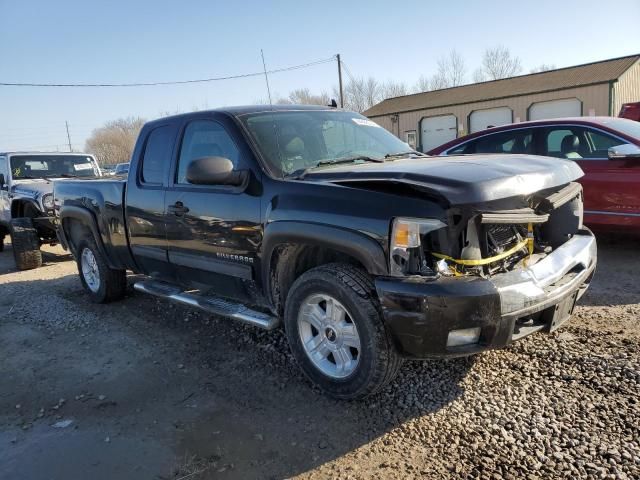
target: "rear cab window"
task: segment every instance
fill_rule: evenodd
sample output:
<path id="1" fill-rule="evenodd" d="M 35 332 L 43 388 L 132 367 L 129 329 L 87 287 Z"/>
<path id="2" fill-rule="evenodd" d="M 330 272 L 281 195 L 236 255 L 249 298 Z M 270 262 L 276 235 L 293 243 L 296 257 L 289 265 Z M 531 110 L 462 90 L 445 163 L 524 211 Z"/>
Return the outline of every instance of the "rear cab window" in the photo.
<path id="1" fill-rule="evenodd" d="M 142 165 L 140 179 L 143 184 L 154 185 L 161 185 L 166 181 L 171 160 L 175 138 L 176 128 L 171 125 L 158 126 L 150 132 L 147 137 L 142 161 Z"/>

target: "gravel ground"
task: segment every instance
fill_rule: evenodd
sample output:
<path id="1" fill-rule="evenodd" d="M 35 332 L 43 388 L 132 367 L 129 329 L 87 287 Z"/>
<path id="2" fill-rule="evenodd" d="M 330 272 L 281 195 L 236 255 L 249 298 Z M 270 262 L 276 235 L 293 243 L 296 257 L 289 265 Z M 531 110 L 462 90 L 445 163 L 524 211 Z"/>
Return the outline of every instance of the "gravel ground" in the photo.
<path id="1" fill-rule="evenodd" d="M 90 304 L 82 292 L 73 261 L 59 249 L 48 249 L 45 266 L 37 271 L 14 272 L 10 248 L 0 255 L 0 479 L 70 479 L 343 478 L 640 478 L 640 260 L 635 241 L 601 241 L 599 269 L 593 284 L 569 324 L 552 335 L 536 334 L 506 349 L 465 359 L 406 363 L 398 378 L 383 393 L 360 402 L 336 402 L 313 389 L 297 370 L 282 333 L 268 333 L 197 313 L 133 292 L 123 301 L 105 306 Z"/>

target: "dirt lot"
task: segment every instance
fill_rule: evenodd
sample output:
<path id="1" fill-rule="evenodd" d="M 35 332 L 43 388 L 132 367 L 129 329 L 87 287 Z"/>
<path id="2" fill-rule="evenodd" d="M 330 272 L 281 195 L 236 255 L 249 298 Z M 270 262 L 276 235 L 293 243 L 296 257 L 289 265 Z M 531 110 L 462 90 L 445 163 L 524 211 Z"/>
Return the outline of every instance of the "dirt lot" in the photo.
<path id="1" fill-rule="evenodd" d="M 0 255 L 0 479 L 56 479 L 353 478 L 640 478 L 640 258 L 637 241 L 601 242 L 599 271 L 570 324 L 554 335 L 534 335 L 504 350 L 465 359 L 406 364 L 397 380 L 384 392 L 366 401 L 347 403 L 330 400 L 313 389 L 297 370 L 281 333 L 271 334 L 194 312 L 133 292 L 123 301 L 106 306 L 90 305 L 82 292 L 73 261 L 59 249 L 47 249 L 46 265 L 37 271 L 15 272 L 10 247 Z"/>

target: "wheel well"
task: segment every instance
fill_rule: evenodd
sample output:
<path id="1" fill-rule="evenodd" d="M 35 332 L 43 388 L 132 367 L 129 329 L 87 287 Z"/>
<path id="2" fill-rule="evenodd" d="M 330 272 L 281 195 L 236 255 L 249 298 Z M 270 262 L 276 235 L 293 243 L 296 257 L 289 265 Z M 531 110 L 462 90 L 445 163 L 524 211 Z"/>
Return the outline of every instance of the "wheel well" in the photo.
<path id="1" fill-rule="evenodd" d="M 14 201 L 11 206 L 11 218 L 21 218 L 25 217 L 30 218 L 34 218 L 40 216 L 40 212 L 38 208 L 30 202 L 24 201 Z"/>
<path id="2" fill-rule="evenodd" d="M 75 256 L 77 252 L 77 247 L 83 238 L 91 237 L 94 235 L 89 228 L 80 221 L 74 218 L 67 218 L 63 220 L 63 227 L 69 248 L 74 255 Z"/>
<path id="3" fill-rule="evenodd" d="M 269 283 L 271 298 L 278 314 L 282 315 L 289 290 L 296 279 L 310 269 L 329 263 L 342 263 L 354 265 L 366 271 L 365 267 L 356 259 L 344 253 L 334 249 L 312 245 L 286 244 L 276 248 L 271 258 Z"/>

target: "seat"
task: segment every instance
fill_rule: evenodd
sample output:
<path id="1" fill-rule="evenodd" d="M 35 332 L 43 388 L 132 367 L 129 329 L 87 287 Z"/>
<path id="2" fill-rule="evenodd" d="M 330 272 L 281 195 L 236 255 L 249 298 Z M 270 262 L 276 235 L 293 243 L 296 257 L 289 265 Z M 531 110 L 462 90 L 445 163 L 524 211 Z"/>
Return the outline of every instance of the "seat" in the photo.
<path id="1" fill-rule="evenodd" d="M 565 158 L 570 159 L 579 159 L 584 158 L 579 154 L 580 146 L 580 138 L 576 135 L 570 134 L 565 136 L 562 140 L 561 145 L 561 152 Z"/>

